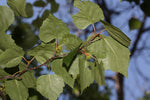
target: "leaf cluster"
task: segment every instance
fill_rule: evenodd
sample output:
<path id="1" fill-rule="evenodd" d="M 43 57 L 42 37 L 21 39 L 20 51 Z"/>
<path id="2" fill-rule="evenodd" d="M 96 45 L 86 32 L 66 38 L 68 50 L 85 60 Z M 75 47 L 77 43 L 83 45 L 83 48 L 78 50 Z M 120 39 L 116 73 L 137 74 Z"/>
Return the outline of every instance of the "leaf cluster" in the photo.
<path id="1" fill-rule="evenodd" d="M 9 7 L 4 6 L 0 6 L 0 24 L 0 80 L 1 80 L 0 84 L 3 88 L 0 87 L 0 91 L 13 100 L 33 100 L 39 97 L 39 94 L 51 100 L 56 100 L 62 92 L 63 88 L 66 84 L 74 90 L 76 82 L 79 86 L 80 92 L 83 93 L 86 88 L 90 86 L 94 81 L 100 85 L 105 85 L 105 80 L 104 71 L 109 69 L 123 74 L 124 76 L 128 77 L 128 66 L 130 51 L 129 53 L 128 47 L 130 44 L 130 39 L 118 28 L 104 21 L 104 17 L 102 9 L 96 4 L 89 1 L 85 1 L 75 0 L 74 6 L 81 10 L 76 14 L 72 16 L 74 24 L 80 29 L 84 29 L 92 24 L 94 29 L 94 36 L 92 33 L 89 40 L 83 41 L 79 38 L 69 32 L 67 25 L 57 18 L 51 13 L 46 12 L 47 17 L 43 22 L 40 28 L 38 36 L 41 41 L 41 43 L 26 52 L 21 47 L 17 45 L 10 35 L 6 34 L 5 33 L 9 26 L 14 23 L 14 15 L 18 16 L 27 17 L 30 12 L 26 12 L 26 6 L 30 6 L 26 4 L 26 0 L 7 0 L 8 5 Z M 50 74 L 51 71 L 55 74 L 51 74 L 42 75 L 35 79 L 33 70 L 37 69 L 43 66 L 47 66 Z M 96 31 L 93 23 L 100 22 L 104 25 L 105 29 L 110 35 L 107 37 L 101 34 L 102 31 L 98 33 Z M 34 3 L 34 6 L 39 6 L 41 7 L 47 5 L 41 0 L 39 0 Z M 9 73 L 6 69 L 13 68 L 16 67 L 18 68 L 13 73 Z M 36 66 L 31 66 L 33 61 L 36 61 L 40 64 Z M 26 59 L 25 54 L 31 58 L 30 60 Z M 54 2 L 48 0 L 46 2 Z M 32 95 L 31 91 L 35 91 Z"/>

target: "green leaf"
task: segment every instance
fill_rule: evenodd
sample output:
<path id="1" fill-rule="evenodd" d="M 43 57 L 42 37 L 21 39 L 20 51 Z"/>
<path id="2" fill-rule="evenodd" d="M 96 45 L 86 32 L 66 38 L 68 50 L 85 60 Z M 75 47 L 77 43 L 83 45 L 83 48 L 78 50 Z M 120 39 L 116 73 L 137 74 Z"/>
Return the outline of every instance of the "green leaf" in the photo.
<path id="1" fill-rule="evenodd" d="M 24 86 L 22 82 L 17 80 L 9 80 L 11 81 L 6 81 L 5 85 L 6 91 L 6 92 L 12 100 L 27 100 L 28 96 L 28 89 Z"/>
<path id="2" fill-rule="evenodd" d="M 44 96 L 50 100 L 57 100 L 57 99 L 59 96 L 62 91 L 63 93 L 64 82 L 62 78 L 56 75 L 44 75 L 40 76 L 37 80 L 37 90 Z"/>
<path id="3" fill-rule="evenodd" d="M 129 49 L 124 46 L 120 44 L 111 37 L 104 37 L 99 41 L 97 41 L 95 42 L 90 45 L 89 46 L 89 51 L 96 56 L 100 64 L 101 60 L 103 64 L 103 65 L 105 69 L 105 70 L 109 69 L 113 71 L 119 72 L 126 76 L 127 77 L 128 77 L 128 73 L 129 59 L 130 52 Z"/>
<path id="4" fill-rule="evenodd" d="M 42 64 L 47 61 L 47 60 L 53 56 L 53 52 L 55 51 L 55 43 L 51 43 L 47 44 L 42 43 L 42 44 L 36 47 L 35 47 L 32 49 L 28 51 L 28 55 L 33 56 L 34 56 L 39 63 Z"/>
<path id="5" fill-rule="evenodd" d="M 95 81 L 100 85 L 105 85 L 105 81 L 104 70 L 103 64 L 104 63 L 100 62 L 100 65 L 96 60 L 95 63 L 90 63 L 92 71 L 93 71 Z"/>
<path id="6" fill-rule="evenodd" d="M 69 86 L 73 88 L 74 83 L 74 79 L 70 76 L 66 69 L 61 65 L 63 65 L 62 61 L 64 60 L 61 59 L 58 59 L 54 60 L 51 64 L 52 71 L 56 73 L 55 74 L 63 78 L 64 82 L 69 85 Z"/>
<path id="7" fill-rule="evenodd" d="M 81 94 L 84 90 L 84 89 L 88 87 L 89 85 L 90 87 L 91 82 L 92 84 L 94 80 L 94 76 L 90 68 L 87 67 L 89 67 L 89 63 L 84 59 L 80 57 L 79 60 L 79 66 L 80 80 Z"/>
<path id="8" fill-rule="evenodd" d="M 12 10 L 14 11 L 17 16 L 20 16 L 27 17 L 26 12 L 26 0 L 7 0 L 7 3 Z"/>
<path id="9" fill-rule="evenodd" d="M 29 3 L 27 3 L 26 6 L 26 13 L 28 18 L 33 16 L 33 6 Z"/>
<path id="10" fill-rule="evenodd" d="M 69 30 L 65 23 L 64 23 L 60 20 L 55 17 L 51 14 L 49 14 L 48 19 L 47 17 L 45 21 L 44 19 L 44 21 L 41 27 L 40 26 L 40 31 L 39 36 L 40 40 L 41 40 L 47 43 L 48 42 L 49 42 L 54 39 L 61 39 L 64 34 L 68 34 L 69 32 Z"/>
<path id="11" fill-rule="evenodd" d="M 2 65 L 6 67 L 10 67 L 8 68 L 13 67 L 19 64 L 21 61 L 24 54 L 24 51 L 22 49 L 18 50 L 12 49 L 8 49 L 4 51 L 0 56 L 0 65 Z"/>
<path id="12" fill-rule="evenodd" d="M 46 6 L 46 3 L 44 1 L 40 0 L 36 1 L 35 1 L 33 5 L 37 7 L 42 7 Z"/>
<path id="13" fill-rule="evenodd" d="M 77 56 L 76 58 L 73 62 L 69 70 L 69 74 L 71 74 L 74 80 L 75 78 L 76 80 L 78 73 L 79 75 L 79 58 Z"/>
<path id="14" fill-rule="evenodd" d="M 54 13 L 58 11 L 59 5 L 60 4 L 57 4 L 55 0 L 46 0 L 51 3 L 51 13 Z"/>
<path id="15" fill-rule="evenodd" d="M 79 47 L 77 47 L 73 50 L 66 56 L 64 57 L 63 61 L 67 67 L 67 68 L 70 67 L 71 63 L 72 65 L 72 62 L 76 57 L 80 47 L 80 45 L 77 46 Z"/>
<path id="16" fill-rule="evenodd" d="M 79 46 L 82 42 L 82 40 L 73 34 L 65 34 L 62 39 L 62 42 L 65 46 L 67 50 L 73 50 Z"/>
<path id="17" fill-rule="evenodd" d="M 73 15 L 72 16 L 74 24 L 78 27 L 76 28 L 83 29 L 84 29 L 91 24 L 93 24 L 99 21 L 104 19 L 103 11 L 101 9 L 98 5 L 89 1 L 84 1 L 80 2 L 80 0 L 75 0 L 74 5 L 76 7 L 80 9 L 80 10 L 77 14 Z"/>
<path id="18" fill-rule="evenodd" d="M 129 26 L 130 30 L 139 29 L 140 28 L 142 23 L 137 19 L 135 18 L 131 18 L 129 21 Z"/>
<path id="19" fill-rule="evenodd" d="M 22 81 L 23 84 L 28 88 L 34 88 L 36 85 L 36 80 L 34 76 L 34 71 L 27 71 L 29 72 L 25 72 L 25 73 L 21 75 Z M 22 61 L 19 65 L 19 70 L 21 71 L 25 69 L 26 67 L 26 66 Z"/>
<path id="20" fill-rule="evenodd" d="M 9 8 L 5 6 L 0 6 L 0 33 L 5 31 L 10 25 L 14 23 L 14 15 L 13 11 Z M 1 36 L 0 35 L 0 37 L 1 37 Z"/>
<path id="21" fill-rule="evenodd" d="M 2 77 L 10 75 L 9 73 L 8 75 L 8 73 L 4 71 L 5 70 L 1 68 L 1 65 L 0 68 L 0 77 Z"/>
<path id="22" fill-rule="evenodd" d="M 110 36 L 120 43 L 121 44 L 127 47 L 130 46 L 130 42 L 131 40 L 118 28 L 112 25 L 107 22 L 101 20 L 102 23 L 108 32 Z"/>
<path id="23" fill-rule="evenodd" d="M 8 35 L 3 32 L 0 32 L 0 49 L 4 51 L 7 49 L 11 49 L 20 50 L 20 47 L 16 45 L 14 41 L 11 37 L 11 35 Z"/>

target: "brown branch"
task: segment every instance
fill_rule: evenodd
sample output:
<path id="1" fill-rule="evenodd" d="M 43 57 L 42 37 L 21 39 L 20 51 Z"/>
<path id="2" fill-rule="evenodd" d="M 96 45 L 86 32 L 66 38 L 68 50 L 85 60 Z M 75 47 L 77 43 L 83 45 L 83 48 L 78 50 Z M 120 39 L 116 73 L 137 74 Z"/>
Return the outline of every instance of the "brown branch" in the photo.
<path id="1" fill-rule="evenodd" d="M 133 45 L 132 50 L 131 48 L 131 53 L 130 57 L 132 57 L 133 56 L 135 52 L 140 39 L 141 39 L 142 34 L 144 33 L 143 30 L 146 19 L 146 17 L 145 15 L 141 26 L 138 32 L 138 34 Z"/>
<path id="2" fill-rule="evenodd" d="M 2 100 L 6 100 L 5 96 L 3 91 L 0 90 L 0 95 L 2 98 Z"/>

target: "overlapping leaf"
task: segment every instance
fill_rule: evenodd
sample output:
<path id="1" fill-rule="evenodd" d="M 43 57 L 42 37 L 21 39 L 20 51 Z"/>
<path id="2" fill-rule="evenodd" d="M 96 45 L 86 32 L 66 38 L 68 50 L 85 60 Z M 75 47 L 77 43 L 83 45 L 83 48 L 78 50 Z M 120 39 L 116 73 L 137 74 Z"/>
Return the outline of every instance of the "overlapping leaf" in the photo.
<path id="1" fill-rule="evenodd" d="M 22 81 L 23 84 L 28 88 L 34 88 L 36 85 L 36 81 L 34 76 L 34 72 L 33 71 L 29 71 L 21 75 Z M 19 70 L 21 71 L 25 69 L 26 67 L 26 66 L 22 61 L 19 65 Z"/>
<path id="2" fill-rule="evenodd" d="M 110 35 L 110 36 L 123 45 L 127 47 L 130 46 L 130 42 L 131 40 L 118 28 L 112 25 L 107 22 L 101 20 L 102 24 L 103 24 Z"/>
<path id="3" fill-rule="evenodd" d="M 78 27 L 76 28 L 83 29 L 84 29 L 91 24 L 93 24 L 99 21 L 104 19 L 103 11 L 101 9 L 98 5 L 89 1 L 84 1 L 80 2 L 80 0 L 75 0 L 74 5 L 76 7 L 80 9 L 80 10 L 77 14 L 73 15 L 72 16 L 74 24 Z"/>
<path id="4" fill-rule="evenodd" d="M 2 77 L 10 75 L 9 73 L 8 75 L 8 73 L 4 71 L 5 70 L 1 68 L 1 65 L 0 68 L 0 77 Z"/>
<path id="5" fill-rule="evenodd" d="M 40 76 L 37 80 L 37 90 L 44 96 L 50 100 L 57 100 L 58 97 L 63 90 L 64 84 L 64 82 L 62 78 L 56 75 L 44 75 Z"/>
<path id="6" fill-rule="evenodd" d="M 11 35 L 8 35 L 3 32 L 1 32 L 0 35 L 0 49 L 3 51 L 0 55 L 0 65 L 4 65 L 6 67 L 13 67 L 17 65 L 21 62 L 22 56 L 24 55 L 24 51 L 21 49 L 23 48 L 21 48 L 15 44 L 14 40 L 11 38 Z"/>
<path id="7" fill-rule="evenodd" d="M 69 85 L 69 86 L 73 88 L 74 83 L 74 79 L 70 76 L 66 69 L 61 65 L 63 65 L 62 61 L 64 60 L 60 59 L 57 59 L 55 60 L 51 63 L 52 72 L 53 71 L 54 71 L 56 75 L 57 75 L 63 78 L 64 82 Z"/>
<path id="8" fill-rule="evenodd" d="M 18 50 L 12 49 L 8 49 L 4 51 L 0 56 L 0 65 L 2 65 L 6 67 L 13 67 L 17 65 L 21 62 L 22 56 L 24 55 L 24 51 L 23 53 L 22 49 Z"/>
<path id="9" fill-rule="evenodd" d="M 78 73 L 79 75 L 79 58 L 77 56 L 76 58 L 73 62 L 69 70 L 69 74 L 71 74 L 74 80 L 75 78 L 76 80 Z"/>
<path id="10" fill-rule="evenodd" d="M 15 13 L 18 17 L 19 16 L 27 17 L 26 12 L 26 0 L 7 0 L 7 3 L 10 7 Z"/>
<path id="11" fill-rule="evenodd" d="M 103 64 L 101 61 L 100 64 L 96 61 L 93 63 L 92 61 L 90 64 L 92 71 L 94 75 L 94 80 L 100 85 L 104 85 L 105 83 L 104 69 Z"/>
<path id="12" fill-rule="evenodd" d="M 0 33 L 5 31 L 14 21 L 14 15 L 13 11 L 9 8 L 5 6 L 0 6 Z"/>
<path id="13" fill-rule="evenodd" d="M 45 21 L 44 19 L 44 21 L 41 27 L 40 26 L 40 31 L 39 36 L 40 40 L 41 40 L 47 43 L 48 42 L 49 42 L 54 39 L 58 39 L 63 38 L 61 37 L 65 34 L 68 34 L 69 32 L 69 28 L 68 30 L 67 25 L 60 20 L 56 18 L 56 17 L 51 14 L 49 14 L 48 19 L 47 17 Z"/>
<path id="14" fill-rule="evenodd" d="M 129 26 L 130 30 L 139 29 L 141 27 L 142 23 L 136 18 L 131 18 L 129 21 Z"/>
<path id="15" fill-rule="evenodd" d="M 93 43 L 89 46 L 89 51 L 96 56 L 99 62 L 101 62 L 102 60 L 103 65 L 105 69 L 105 70 L 109 69 L 113 71 L 119 72 L 126 76 L 127 77 L 128 77 L 128 73 L 129 59 L 130 51 L 126 47 L 122 45 L 112 38 L 110 37 L 102 37 L 104 38 L 99 41 L 97 41 Z"/>
<path id="16" fill-rule="evenodd" d="M 79 61 L 79 66 L 80 80 L 81 91 L 82 93 L 84 89 L 88 87 L 92 82 L 93 84 L 94 78 L 94 74 L 93 76 L 92 70 L 89 69 L 88 66 L 89 68 L 89 64 L 84 58 L 83 60 L 80 56 Z"/>
<path id="17" fill-rule="evenodd" d="M 51 57 L 52 57 L 53 53 L 55 50 L 55 44 L 53 43 L 46 44 L 42 43 L 42 44 L 28 51 L 28 55 L 33 56 L 35 57 L 37 61 L 41 64 L 45 62 Z"/>
<path id="18" fill-rule="evenodd" d="M 78 47 L 82 42 L 82 40 L 73 34 L 65 34 L 62 39 L 62 42 L 65 46 L 67 50 L 72 50 Z"/>
<path id="19" fill-rule="evenodd" d="M 5 85 L 6 91 L 6 92 L 10 97 L 12 100 L 27 100 L 28 96 L 28 90 L 21 81 L 15 80 L 9 80 L 11 81 L 6 81 Z"/>

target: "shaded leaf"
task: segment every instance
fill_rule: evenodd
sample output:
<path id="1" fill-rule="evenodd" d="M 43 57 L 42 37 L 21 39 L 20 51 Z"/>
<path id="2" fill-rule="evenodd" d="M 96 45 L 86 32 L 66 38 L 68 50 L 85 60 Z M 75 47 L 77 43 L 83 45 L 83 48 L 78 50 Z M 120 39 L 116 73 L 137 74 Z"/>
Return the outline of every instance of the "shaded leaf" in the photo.
<path id="1" fill-rule="evenodd" d="M 24 86 L 22 82 L 17 80 L 9 80 L 11 81 L 6 81 L 5 84 L 6 92 L 10 97 L 12 100 L 27 100 L 28 96 L 28 89 Z"/>
<path id="2" fill-rule="evenodd" d="M 66 84 L 67 84 L 71 87 L 73 88 L 74 83 L 74 79 L 70 76 L 66 69 L 62 66 L 63 64 L 62 60 L 63 61 L 62 59 L 57 59 L 55 60 L 51 63 L 51 65 L 52 71 L 56 73 L 55 74 L 61 77 L 62 77 L 62 78 Z"/>
<path id="3" fill-rule="evenodd" d="M 101 86 L 101 85 L 105 85 L 105 81 L 104 70 L 103 64 L 104 63 L 100 62 L 100 65 L 96 60 L 95 63 L 90 63 L 92 71 L 93 72 L 95 81 Z"/>
<path id="4" fill-rule="evenodd" d="M 123 45 L 127 47 L 130 46 L 130 42 L 131 40 L 118 28 L 112 25 L 107 22 L 101 20 L 102 23 L 108 32 L 110 36 Z"/>
<path id="5" fill-rule="evenodd" d="M 14 11 L 17 16 L 20 16 L 27 17 L 26 12 L 26 0 L 7 0 L 7 3 L 12 10 Z"/>
<path id="6" fill-rule="evenodd" d="M 92 84 L 94 80 L 94 76 L 92 72 L 88 67 L 89 67 L 89 63 L 84 59 L 83 60 L 80 56 L 79 61 L 79 68 L 80 78 L 80 82 L 81 92 L 83 92 L 85 88 L 88 88 L 86 87 L 90 86 L 91 82 Z"/>
<path id="7" fill-rule="evenodd" d="M 60 20 L 55 17 L 51 14 L 49 14 L 48 19 L 47 17 L 45 21 L 44 19 L 44 21 L 41 27 L 40 26 L 40 31 L 39 36 L 40 40 L 41 40 L 47 43 L 48 42 L 49 42 L 54 39 L 61 39 L 64 34 L 68 34 L 69 32 L 69 30 L 65 23 L 64 23 Z"/>
<path id="8" fill-rule="evenodd" d="M 29 3 L 27 3 L 26 6 L 26 13 L 28 18 L 33 16 L 33 6 Z"/>
<path id="9" fill-rule="evenodd" d="M 64 82 L 62 78 L 56 75 L 44 75 L 40 76 L 37 80 L 37 90 L 44 96 L 50 100 L 57 100 L 57 99 L 59 96 L 62 91 L 63 93 Z"/>
<path id="10" fill-rule="evenodd" d="M 21 75 L 22 81 L 22 83 L 26 86 L 24 87 L 30 88 L 34 88 L 36 85 L 36 80 L 34 76 L 34 71 L 29 71 Z M 26 66 L 22 61 L 19 65 L 19 70 L 21 71 L 25 69 L 26 67 Z"/>
<path id="11" fill-rule="evenodd" d="M 84 1 L 80 2 L 80 0 L 75 0 L 74 5 L 76 7 L 80 9 L 80 10 L 77 14 L 73 15 L 72 16 L 74 24 L 78 27 L 76 28 L 83 29 L 84 29 L 91 24 L 93 24 L 99 21 L 104 19 L 103 11 L 101 9 L 98 5 L 89 1 Z"/>
<path id="12" fill-rule="evenodd" d="M 144 1 L 140 6 L 143 11 L 145 14 L 145 15 L 150 16 L 150 11 L 149 13 L 150 5 L 150 1 L 148 0 L 144 0 Z"/>
<path id="13" fill-rule="evenodd" d="M 142 23 L 137 19 L 135 18 L 131 18 L 129 21 L 129 26 L 130 30 L 139 29 L 140 28 Z"/>
<path id="14" fill-rule="evenodd" d="M 42 7 L 46 6 L 46 3 L 44 1 L 40 0 L 36 1 L 35 1 L 33 5 L 37 7 Z"/>
<path id="15" fill-rule="evenodd" d="M 69 70 L 69 74 L 71 74 L 74 80 L 75 78 L 76 80 L 78 73 L 79 75 L 79 58 L 77 56 L 76 58 L 73 62 Z"/>
<path id="16" fill-rule="evenodd" d="M 110 37 L 104 37 L 99 41 L 97 41 L 95 42 L 90 45 L 89 46 L 89 51 L 96 56 L 100 64 L 101 60 L 103 64 L 103 65 L 105 69 L 105 70 L 110 69 L 110 70 L 122 73 L 124 76 L 128 77 L 128 73 L 129 59 L 130 52 L 129 49 L 124 46 L 120 44 L 112 38 Z"/>
<path id="17" fill-rule="evenodd" d="M 0 33 L 5 31 L 10 25 L 14 23 L 14 15 L 13 11 L 9 8 L 5 6 L 0 6 Z"/>
<path id="18" fill-rule="evenodd" d="M 62 42 L 65 46 L 67 50 L 73 50 L 79 46 L 82 42 L 82 40 L 73 34 L 65 34 L 62 39 Z"/>
<path id="19" fill-rule="evenodd" d="M 55 13 L 57 10 L 58 12 L 59 4 L 57 4 L 55 0 L 46 0 L 51 3 L 51 13 Z"/>
<path id="20" fill-rule="evenodd" d="M 76 57 L 80 47 L 80 45 L 77 46 L 79 47 L 77 47 L 73 50 L 66 56 L 63 58 L 63 61 L 69 70 L 68 66 L 69 67 L 72 63 L 72 62 Z"/>
<path id="21" fill-rule="evenodd" d="M 42 43 L 42 44 L 36 47 L 35 47 L 28 51 L 28 55 L 33 56 L 34 56 L 39 63 L 42 64 L 48 60 L 48 59 L 52 57 L 53 53 L 55 50 L 55 43 L 51 43 L 47 44 Z"/>

